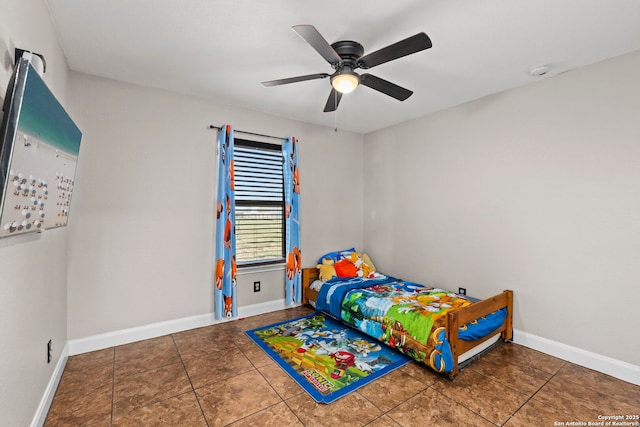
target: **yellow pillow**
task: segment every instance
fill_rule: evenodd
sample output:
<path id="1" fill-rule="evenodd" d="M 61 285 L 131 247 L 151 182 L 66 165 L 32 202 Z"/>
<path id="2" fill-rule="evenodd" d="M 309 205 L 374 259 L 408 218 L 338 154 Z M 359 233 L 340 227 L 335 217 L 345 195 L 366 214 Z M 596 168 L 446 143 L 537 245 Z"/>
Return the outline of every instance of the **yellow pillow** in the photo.
<path id="1" fill-rule="evenodd" d="M 365 253 L 363 253 L 362 256 L 363 261 L 369 266 L 372 272 L 376 272 L 376 269 L 369 256 Z"/>
<path id="2" fill-rule="evenodd" d="M 330 259 L 322 259 L 322 264 L 318 264 L 317 267 L 319 271 L 319 276 L 320 280 L 324 282 L 329 280 L 334 277 L 338 277 L 336 271 L 334 267 L 334 261 Z"/>

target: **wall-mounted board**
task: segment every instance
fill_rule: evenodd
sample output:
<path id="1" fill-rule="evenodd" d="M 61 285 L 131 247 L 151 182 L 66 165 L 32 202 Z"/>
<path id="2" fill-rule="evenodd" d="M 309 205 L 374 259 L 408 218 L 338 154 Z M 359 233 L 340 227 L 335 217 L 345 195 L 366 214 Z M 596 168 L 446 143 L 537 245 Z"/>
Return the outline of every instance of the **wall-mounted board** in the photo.
<path id="1" fill-rule="evenodd" d="M 2 145 L 0 149 L 0 189 L 2 196 L 0 207 L 0 238 L 67 225 L 68 218 L 82 133 L 46 85 L 27 59 L 19 59 L 8 87 L 4 105 L 4 115 L 0 133 Z"/>

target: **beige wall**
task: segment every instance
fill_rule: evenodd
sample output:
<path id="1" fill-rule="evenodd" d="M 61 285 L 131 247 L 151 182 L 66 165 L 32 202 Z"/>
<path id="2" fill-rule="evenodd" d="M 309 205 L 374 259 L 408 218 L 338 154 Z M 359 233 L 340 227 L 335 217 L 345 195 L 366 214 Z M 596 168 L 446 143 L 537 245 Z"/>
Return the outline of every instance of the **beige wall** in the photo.
<path id="1" fill-rule="evenodd" d="M 215 182 L 215 133 L 207 125 L 233 124 L 236 129 L 278 136 L 294 135 L 298 138 L 302 188 L 301 203 L 303 265 L 314 265 L 318 255 L 331 249 L 353 244 L 361 246 L 363 225 L 362 136 L 332 130 L 167 92 L 71 72 L 71 105 L 84 134 L 69 221 L 70 236 L 69 277 L 69 338 L 75 339 L 118 330 L 213 312 L 212 272 Z M 284 298 L 284 272 L 239 275 L 238 284 L 239 307 Z M 253 280 L 261 280 L 261 293 L 253 293 Z M 341 206 L 341 213 L 337 216 L 332 209 Z"/>
<path id="2" fill-rule="evenodd" d="M 39 234 L 31 234 L 0 239 L 0 341 L 3 345 L 0 357 L 0 424 L 10 426 L 25 426 L 31 423 L 53 373 L 67 339 L 67 228 L 60 228 Z M 63 105 L 67 104 L 67 82 L 68 68 L 45 6 L 40 0 L 24 0 L 7 2 L 3 0 L 0 10 L 0 101 L 4 100 L 5 92 L 13 69 L 15 48 L 31 50 L 44 55 L 47 63 L 47 72 L 42 78 Z M 53 361 L 47 365 L 46 344 L 50 338 L 54 343 Z"/>
<path id="3" fill-rule="evenodd" d="M 515 290 L 515 329 L 640 366 L 640 343 L 638 337 L 638 301 L 640 297 L 640 89 L 640 52 L 636 52 L 479 100 L 365 136 L 364 161 L 365 191 L 365 246 L 379 268 L 389 273 L 457 290 L 458 286 L 466 287 L 471 295 L 485 297 L 507 288 Z"/>

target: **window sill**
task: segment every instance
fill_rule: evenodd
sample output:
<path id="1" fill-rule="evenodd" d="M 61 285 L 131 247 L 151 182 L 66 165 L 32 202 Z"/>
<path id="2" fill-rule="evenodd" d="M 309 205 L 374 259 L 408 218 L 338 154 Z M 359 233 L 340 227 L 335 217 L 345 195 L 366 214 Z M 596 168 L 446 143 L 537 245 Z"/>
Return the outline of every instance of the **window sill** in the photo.
<path id="1" fill-rule="evenodd" d="M 285 271 L 285 263 L 283 262 L 279 263 L 275 263 L 259 265 L 243 266 L 245 267 L 239 265 L 237 268 L 237 275 L 251 274 L 264 272 L 275 271 Z"/>

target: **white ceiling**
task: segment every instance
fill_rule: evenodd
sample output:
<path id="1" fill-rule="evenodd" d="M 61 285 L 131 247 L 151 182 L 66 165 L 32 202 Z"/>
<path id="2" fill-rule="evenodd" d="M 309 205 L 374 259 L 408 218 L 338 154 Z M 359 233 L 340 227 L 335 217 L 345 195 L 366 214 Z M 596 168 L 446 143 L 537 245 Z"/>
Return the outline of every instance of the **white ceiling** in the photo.
<path id="1" fill-rule="evenodd" d="M 640 49 L 640 0 L 373 0 L 325 1 L 277 0 L 263 1 L 217 0 L 45 0 L 48 5 L 70 68 L 77 71 L 127 82 L 169 90 L 310 123 L 333 127 L 336 122 L 341 130 L 366 133 L 491 94 L 536 81 L 528 72 L 532 67 L 544 64 L 550 67 L 547 77 L 628 52 Z M 428 33 L 433 43 L 433 48 L 372 68 L 368 72 L 414 91 L 413 97 L 401 102 L 363 86 L 342 98 L 337 114 L 322 112 L 330 90 L 329 78 L 269 88 L 262 87 L 261 81 L 333 71 L 328 63 L 290 28 L 297 24 L 313 24 L 329 43 L 341 40 L 356 40 L 364 46 L 366 54 L 420 32 Z M 212 122 L 223 122 L 225 117 L 212 117 Z"/>

